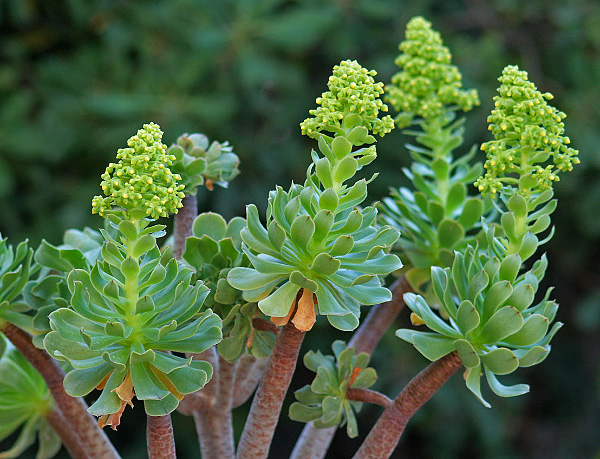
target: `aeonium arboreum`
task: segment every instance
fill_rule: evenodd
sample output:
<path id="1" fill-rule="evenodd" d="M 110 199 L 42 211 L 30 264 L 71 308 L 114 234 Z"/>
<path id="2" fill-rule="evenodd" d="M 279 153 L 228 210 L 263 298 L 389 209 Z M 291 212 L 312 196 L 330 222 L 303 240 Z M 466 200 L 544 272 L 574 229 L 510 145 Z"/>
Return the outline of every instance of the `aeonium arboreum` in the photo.
<path id="1" fill-rule="evenodd" d="M 240 172 L 238 168 L 240 160 L 228 142 L 221 142 L 213 141 L 211 144 L 205 134 L 195 133 L 181 135 L 175 144 L 171 145 L 167 151 L 168 154 L 174 156 L 173 164 L 171 168 L 173 172 L 177 173 L 182 177 L 181 182 L 185 186 L 186 194 L 196 194 L 198 186 L 205 184 L 208 190 L 212 190 L 215 183 L 223 187 L 227 187 L 229 182 L 233 180 Z"/>
<path id="2" fill-rule="evenodd" d="M 234 288 L 227 279 L 227 275 L 232 268 L 251 266 L 248 259 L 241 249 L 242 242 L 240 233 L 246 226 L 246 222 L 243 218 L 235 217 L 228 222 L 219 214 L 209 212 L 201 214 L 195 219 L 192 229 L 193 235 L 186 240 L 186 248 L 182 258 L 197 271 L 197 276 L 205 281 L 210 292 L 204 303 L 223 319 L 223 339 L 217 346 L 219 354 L 228 361 L 235 361 L 247 352 L 258 359 L 269 356 L 275 340 L 273 333 L 253 327 L 253 320 L 265 318 L 258 308 L 256 302 L 247 302 L 242 297 L 242 292 Z"/>
<path id="3" fill-rule="evenodd" d="M 290 418 L 302 422 L 313 422 L 316 428 L 323 428 L 347 425 L 346 430 L 349 437 L 354 439 L 358 434 L 358 425 L 355 414 L 362 408 L 362 402 L 352 400 L 347 395 L 349 389 L 367 389 L 375 383 L 377 375 L 373 368 L 367 368 L 370 357 L 366 352 L 355 356 L 353 348 L 346 348 L 344 341 L 335 341 L 332 346 L 335 356 L 323 355 L 319 352 L 309 351 L 304 357 L 305 366 L 317 374 L 311 384 L 303 387 L 295 392 L 297 401 L 290 406 Z"/>
<path id="4" fill-rule="evenodd" d="M 481 146 L 488 154 L 487 173 L 475 183 L 483 194 L 500 194 L 501 202 L 498 207 L 501 212 L 500 225 L 484 225 L 486 244 L 470 246 L 464 253 L 457 253 L 452 268 L 433 267 L 431 273 L 434 293 L 449 320 L 439 317 L 421 296 L 410 294 L 405 295 L 406 302 L 413 312 L 413 323 L 426 325 L 431 331 L 397 330 L 398 337 L 412 343 L 427 359 L 436 360 L 456 350 L 463 364 L 467 369 L 465 376 L 467 387 L 488 407 L 480 392 L 480 377 L 483 371 L 491 389 L 500 396 L 516 396 L 529 391 L 528 385 L 504 386 L 495 376 L 512 373 L 519 367 L 532 366 L 542 361 L 550 351 L 550 341 L 562 324 L 551 325 L 559 306 L 549 298 L 551 288 L 540 302 L 534 304 L 534 298 L 548 264 L 544 255 L 527 270 L 522 264 L 535 254 L 538 247 L 551 238 L 552 232 L 541 242 L 537 237 L 550 226 L 550 215 L 556 207 L 556 201 L 552 199 L 552 184 L 557 181 L 558 170 L 570 170 L 577 162 L 576 151 L 565 146 L 563 115 L 544 101 L 551 96 L 542 95 L 528 79 L 527 73 L 509 65 L 503 72 L 495 109 L 489 119 L 495 139 Z M 550 159 L 554 164 L 545 166 Z"/>
<path id="5" fill-rule="evenodd" d="M 318 140 L 321 156 L 313 151 L 313 162 L 308 169 L 306 182 L 302 185 L 293 184 L 287 192 L 279 187 L 269 195 L 266 228 L 260 221 L 255 205 L 247 206 L 247 227 L 242 232 L 243 248 L 253 267 L 232 269 L 228 275 L 229 283 L 244 292 L 244 300 L 257 301 L 260 309 L 279 326 L 291 321 L 300 330 L 310 330 L 316 319 L 316 313 L 326 316 L 334 327 L 344 330 L 353 330 L 359 325 L 360 305 L 370 305 L 390 300 L 390 291 L 383 287 L 378 276 L 384 276 L 401 267 L 400 259 L 386 252 L 398 237 L 398 232 L 390 227 L 375 226 L 376 211 L 374 207 L 358 208 L 367 196 L 367 181 L 363 179 L 346 185 L 358 170 L 376 158 L 375 146 L 354 149 L 376 142 L 369 130 L 382 135 L 390 131 L 393 124 L 390 117 L 378 118 L 379 109 L 388 109 L 379 100 L 383 84 L 374 82 L 374 72 L 364 69 L 356 61 L 344 61 L 337 66 L 329 80 L 329 90 L 316 101 L 322 106 L 310 112 L 316 116 L 301 123 L 303 132 Z"/>
<path id="6" fill-rule="evenodd" d="M 94 210 L 108 219 L 114 231 L 101 231 L 105 240 L 101 252 L 101 257 L 89 270 L 75 269 L 68 275 L 67 284 L 72 296 L 70 307 L 58 309 L 50 315 L 51 331 L 44 340 L 45 349 L 55 358 L 69 362 L 73 368 L 65 377 L 65 389 L 71 396 L 82 396 L 97 388 L 103 391 L 88 411 L 100 417 L 100 425 L 117 426 L 126 404 L 131 404 L 134 396 L 145 402 L 146 412 L 151 416 L 161 416 L 174 410 L 185 394 L 197 391 L 211 378 L 212 369 L 209 363 L 181 357 L 172 353 L 200 353 L 221 340 L 221 319 L 211 311 L 201 308 L 209 290 L 201 281 L 192 282 L 193 271 L 171 257 L 169 250 L 162 255 L 155 239 L 163 235 L 164 225 L 154 225 L 151 220 L 169 212 L 176 212 L 181 200 L 177 178 L 168 168 L 171 159 L 165 154 L 166 148 L 160 141 L 162 133 L 156 124 L 145 125 L 128 143 L 131 148 L 119 150 L 119 163 L 110 165 L 102 181 L 107 198 L 94 197 Z"/>
<path id="7" fill-rule="evenodd" d="M 469 164 L 476 152 L 475 146 L 460 157 L 454 152 L 463 144 L 464 118 L 455 119 L 458 110 L 467 111 L 479 104 L 477 90 L 462 90 L 462 76 L 458 68 L 452 64 L 450 51 L 443 43 L 439 33 L 432 29 L 430 23 L 420 16 L 408 22 L 405 39 L 399 46 L 401 52 L 395 63 L 402 69 L 392 77 L 392 83 L 386 86 L 386 99 L 399 114 L 395 119 L 399 128 L 404 128 L 403 133 L 414 136 L 418 145 L 406 145 L 413 162 L 404 172 L 412 183 L 413 189 L 403 187 L 391 189 L 391 197 L 383 199 L 381 220 L 399 229 L 400 237 L 394 247 L 405 262 L 405 275 L 415 290 L 420 290 L 428 297 L 431 266 L 451 266 L 455 250 L 460 250 L 472 242 L 481 227 L 480 223 L 482 215 L 489 215 L 491 200 L 467 195 L 472 183 L 481 173 L 481 163 Z"/>

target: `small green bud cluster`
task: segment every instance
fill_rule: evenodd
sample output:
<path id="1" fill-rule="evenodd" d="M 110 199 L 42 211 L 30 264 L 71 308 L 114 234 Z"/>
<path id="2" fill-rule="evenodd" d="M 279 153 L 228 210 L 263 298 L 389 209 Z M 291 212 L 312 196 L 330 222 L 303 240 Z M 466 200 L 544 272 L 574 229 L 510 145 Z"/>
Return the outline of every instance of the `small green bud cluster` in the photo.
<path id="1" fill-rule="evenodd" d="M 361 125 L 376 134 L 383 136 L 393 130 L 393 120 L 389 115 L 378 119 L 379 111 L 387 111 L 388 107 L 379 99 L 383 92 L 383 83 L 376 83 L 373 78 L 377 72 L 363 68 L 358 62 L 347 60 L 335 66 L 328 82 L 329 91 L 324 92 L 321 97 L 317 98 L 315 102 L 321 106 L 309 111 L 313 118 L 308 118 L 301 123 L 302 134 L 314 137 L 322 130 L 339 133 L 342 129 L 342 121 L 348 114 L 355 114 L 360 116 L 362 120 Z"/>
<path id="2" fill-rule="evenodd" d="M 135 209 L 142 209 L 147 216 L 153 219 L 166 216 L 170 213 L 176 213 L 182 206 L 181 201 L 184 196 L 183 190 L 185 186 L 178 183 L 181 178 L 180 174 L 173 174 L 169 168 L 176 156 L 167 154 L 167 147 L 161 141 L 163 133 L 155 123 L 146 124 L 137 134 L 128 140 L 128 148 L 119 149 L 117 153 L 118 163 L 110 163 L 102 177 L 101 187 L 106 197 L 95 196 L 92 201 L 92 213 L 97 213 L 104 217 L 115 206 L 120 207 L 128 211 Z"/>
<path id="3" fill-rule="evenodd" d="M 392 77 L 392 84 L 385 87 L 388 94 L 385 99 L 399 112 L 395 119 L 397 126 L 401 128 L 409 126 L 416 115 L 425 119 L 432 118 L 442 115 L 448 106 L 454 105 L 464 111 L 468 111 L 480 103 L 476 89 L 462 90 L 462 76 L 457 67 L 451 64 L 452 57 L 448 48 L 444 46 L 440 34 L 431 28 L 431 23 L 421 17 L 415 17 L 408 23 L 406 31 L 406 39 L 398 46 L 402 53 L 397 58 L 395 62 L 402 70 Z"/>
<path id="4" fill-rule="evenodd" d="M 488 118 L 489 128 L 496 139 L 485 143 L 480 148 L 486 152 L 487 158 L 485 165 L 486 173 L 476 181 L 475 185 L 483 195 L 500 193 L 504 186 L 516 183 L 518 178 L 508 176 L 512 174 L 528 178 L 519 182 L 518 190 L 512 190 L 524 195 L 551 189 L 553 183 L 559 180 L 558 173 L 572 170 L 574 164 L 579 164 L 578 151 L 568 146 L 570 139 L 564 135 L 564 124 L 562 120 L 567 116 L 546 102 L 554 97 L 548 93 L 542 94 L 528 78 L 527 72 L 521 70 L 516 66 L 507 66 L 499 80 L 502 84 L 498 89 L 498 95 L 494 97 L 495 107 Z M 551 158 L 552 164 L 544 164 Z"/>

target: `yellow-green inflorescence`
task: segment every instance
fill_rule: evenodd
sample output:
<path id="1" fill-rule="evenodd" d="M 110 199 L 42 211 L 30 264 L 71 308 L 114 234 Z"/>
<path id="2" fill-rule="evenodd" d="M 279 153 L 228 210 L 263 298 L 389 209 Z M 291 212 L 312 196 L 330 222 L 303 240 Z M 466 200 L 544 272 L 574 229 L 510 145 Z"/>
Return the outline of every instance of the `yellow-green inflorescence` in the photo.
<path id="1" fill-rule="evenodd" d="M 184 185 L 177 183 L 182 178 L 177 174 L 173 174 L 169 168 L 176 158 L 172 155 L 167 154 L 167 146 L 161 142 L 163 133 L 155 122 L 144 125 L 136 134 L 127 141 L 128 148 L 119 149 L 117 153 L 118 163 L 110 163 L 102 177 L 101 187 L 106 197 L 95 196 L 92 201 L 92 213 L 97 213 L 104 217 L 107 211 L 112 211 L 114 206 L 130 211 L 135 209 L 144 211 L 146 216 L 153 219 L 166 216 L 171 213 L 177 213 L 178 209 L 182 207 L 182 202 Z"/>
<path id="2" fill-rule="evenodd" d="M 399 129 L 409 126 L 416 115 L 425 119 L 432 118 L 442 115 L 448 106 L 468 111 L 480 103 L 476 89 L 462 90 L 462 76 L 458 68 L 451 63 L 452 56 L 448 48 L 444 46 L 439 32 L 432 29 L 430 22 L 421 17 L 415 17 L 408 23 L 406 31 L 406 40 L 402 41 L 399 46 L 401 53 L 395 60 L 396 65 L 402 69 L 392 77 L 392 84 L 385 87 L 386 93 L 386 100 L 400 113 L 394 118 Z"/>
<path id="3" fill-rule="evenodd" d="M 328 82 L 328 90 L 315 100 L 319 107 L 308 112 L 315 117 L 305 119 L 301 124 L 302 133 L 314 138 L 321 130 L 340 133 L 342 129 L 342 120 L 349 114 L 359 115 L 362 119 L 362 125 L 375 134 L 383 136 L 393 130 L 393 119 L 388 115 L 378 119 L 379 111 L 385 112 L 389 108 L 379 99 L 384 91 L 382 82 L 375 83 L 374 77 L 378 72 L 364 68 L 356 61 L 346 60 L 335 66 Z"/>
<path id="4" fill-rule="evenodd" d="M 500 193 L 507 185 L 511 193 L 516 192 L 525 196 L 552 188 L 552 183 L 559 180 L 558 173 L 572 170 L 574 164 L 579 164 L 578 151 L 568 146 L 570 139 L 564 135 L 564 113 L 549 105 L 547 101 L 554 97 L 549 93 L 542 94 L 528 78 L 527 72 L 521 70 L 516 66 L 507 66 L 499 80 L 501 84 L 498 90 L 498 95 L 494 97 L 495 107 L 488 118 L 489 127 L 495 139 L 482 144 L 481 149 L 486 152 L 487 158 L 485 165 L 486 173 L 476 181 L 475 185 L 483 195 Z M 518 180 L 524 177 L 528 180 Z"/>

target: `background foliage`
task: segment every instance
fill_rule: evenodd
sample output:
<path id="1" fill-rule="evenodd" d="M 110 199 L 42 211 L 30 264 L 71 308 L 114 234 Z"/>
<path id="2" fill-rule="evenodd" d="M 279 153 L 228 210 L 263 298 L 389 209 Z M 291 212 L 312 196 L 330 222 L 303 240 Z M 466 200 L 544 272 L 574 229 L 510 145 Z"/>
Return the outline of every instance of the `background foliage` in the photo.
<path id="1" fill-rule="evenodd" d="M 379 71 L 378 81 L 388 82 L 396 70 L 393 61 L 407 21 L 417 13 L 431 20 L 454 54 L 454 63 L 463 71 L 465 88 L 478 88 L 483 105 L 468 115 L 465 146 L 489 140 L 485 122 L 501 70 L 507 63 L 522 66 L 541 90 L 555 93 L 555 105 L 567 114 L 567 132 L 580 152 L 581 165 L 556 187 L 560 205 L 554 217 L 558 232 L 547 249 L 551 267 L 547 277 L 561 305 L 557 319 L 567 324 L 554 341 L 554 351 L 543 365 L 523 373 L 532 385 L 532 393 L 514 400 L 493 399 L 493 410 L 483 408 L 455 377 L 414 419 L 396 454 L 417 458 L 589 458 L 600 453 L 596 435 L 600 427 L 600 272 L 595 261 L 600 255 L 600 156 L 597 146 L 600 141 L 600 3 L 581 0 L 447 0 L 220 0 L 123 1 L 109 0 L 5 0 L 0 5 L 0 231 L 14 243 L 28 237 L 35 244 L 43 237 L 57 244 L 68 227 L 100 226 L 100 219 L 90 214 L 90 198 L 98 192 L 99 176 L 125 139 L 145 122 L 156 121 L 165 132 L 165 143 L 173 143 L 182 132 L 205 132 L 212 140 L 229 140 L 240 157 L 242 174 L 227 190 L 200 191 L 200 209 L 221 212 L 227 218 L 243 214 L 243 206 L 254 201 L 263 213 L 268 191 L 277 184 L 287 187 L 290 179 L 301 183 L 309 160 L 309 139 L 302 137 L 298 126 L 323 90 L 332 66 L 347 57 Z M 371 362 L 381 376 L 375 387 L 392 395 L 426 362 L 411 347 L 389 334 Z M 386 186 L 405 183 L 400 169 L 410 160 L 402 145 L 408 140 L 395 132 L 378 141 L 378 165 L 365 171 L 369 176 L 376 168 L 382 172 L 370 188 L 372 201 L 387 194 Z M 197 452 L 191 420 L 175 415 L 180 456 L 193 457 Z M 278 454 L 287 453 L 302 425 L 286 420 L 279 428 Z M 127 412 L 115 441 L 137 437 L 142 448 L 143 431 Z M 359 440 L 349 440 L 339 431 L 329 457 L 347 457 Z M 380 409 L 365 407 L 359 417 L 361 437 L 365 435 Z M 304 347 L 328 351 L 332 337 L 312 333 Z M 125 457 L 132 457 L 137 444 L 118 445 Z M 308 372 L 300 375 L 292 390 L 310 381 Z"/>

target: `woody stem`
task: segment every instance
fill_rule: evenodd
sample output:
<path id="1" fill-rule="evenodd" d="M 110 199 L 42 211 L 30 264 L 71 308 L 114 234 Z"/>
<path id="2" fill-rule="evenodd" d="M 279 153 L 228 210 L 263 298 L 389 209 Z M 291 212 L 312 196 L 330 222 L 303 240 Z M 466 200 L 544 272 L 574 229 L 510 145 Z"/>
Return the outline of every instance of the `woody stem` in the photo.
<path id="1" fill-rule="evenodd" d="M 238 447 L 237 459 L 263 459 L 267 457 L 284 399 L 292 378 L 305 332 L 300 331 L 290 322 L 282 328 L 278 335 L 263 378 L 260 383 L 252 404 Z"/>
<path id="2" fill-rule="evenodd" d="M 173 434 L 173 429 L 171 420 L 171 416 L 168 414 L 161 416 L 147 416 L 147 446 L 149 459 L 175 459 L 176 457 L 175 446 Z"/>
<path id="3" fill-rule="evenodd" d="M 43 377 L 55 401 L 57 407 L 72 431 L 76 433 L 80 440 L 85 446 L 89 458 L 116 459 L 120 457 L 104 433 L 97 425 L 94 418 L 87 411 L 87 407 L 83 399 L 69 396 L 65 391 L 63 385 L 64 373 L 57 361 L 52 358 L 45 352 L 35 347 L 29 334 L 11 324 L 6 324 L 1 330 L 12 343 Z"/>
<path id="4" fill-rule="evenodd" d="M 349 400 L 368 403 L 375 404 L 387 408 L 393 401 L 383 394 L 374 390 L 354 388 L 349 388 L 346 392 L 346 398 Z"/>
<path id="5" fill-rule="evenodd" d="M 411 288 L 405 277 L 401 277 L 394 282 L 390 288 L 392 292 L 392 299 L 387 302 L 371 307 L 370 312 L 353 335 L 347 346 L 355 348 L 355 355 L 364 352 L 372 354 L 382 337 L 398 315 L 404 306 L 403 293 L 411 292 Z M 320 459 L 324 457 L 335 434 L 337 427 L 317 429 L 312 422 L 306 424 L 289 459 Z"/>
<path id="6" fill-rule="evenodd" d="M 77 435 L 71 428 L 58 409 L 55 408 L 46 414 L 45 418 L 48 423 L 59 436 L 64 446 L 73 459 L 88 459 L 89 457 L 84 446 Z"/>
<path id="7" fill-rule="evenodd" d="M 425 404 L 462 365 L 460 358 L 456 352 L 453 352 L 430 364 L 416 376 L 412 379 L 392 403 L 385 410 L 355 455 L 352 459 L 384 459 L 390 457 L 396 446 L 409 420 L 419 408 Z"/>
<path id="8" fill-rule="evenodd" d="M 175 216 L 173 233 L 174 237 L 173 250 L 173 257 L 180 260 L 185 250 L 186 239 L 192 235 L 192 225 L 198 213 L 197 195 L 188 195 L 182 199 L 183 206 Z"/>

